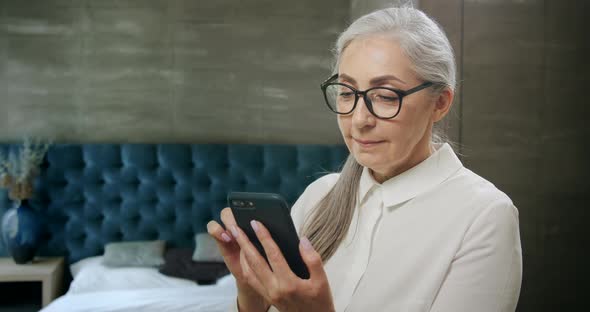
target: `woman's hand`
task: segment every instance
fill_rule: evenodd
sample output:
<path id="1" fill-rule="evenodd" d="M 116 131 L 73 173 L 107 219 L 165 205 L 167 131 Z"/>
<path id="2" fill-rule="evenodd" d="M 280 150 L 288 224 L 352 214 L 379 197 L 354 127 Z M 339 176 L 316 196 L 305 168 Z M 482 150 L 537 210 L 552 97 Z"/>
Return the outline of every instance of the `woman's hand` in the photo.
<path id="1" fill-rule="evenodd" d="M 264 297 L 265 301 L 275 306 L 282 312 L 301 311 L 310 312 L 319 311 L 323 312 L 334 311 L 333 301 L 329 285 L 320 255 L 316 252 L 306 238 L 301 239 L 299 249 L 304 262 L 307 266 L 310 274 L 310 279 L 301 279 L 293 273 L 279 248 L 274 241 L 268 231 L 260 222 L 252 221 L 251 225 L 263 247 L 268 259 L 268 263 L 249 240 L 246 234 L 234 224 L 229 228 L 246 258 L 242 260 L 242 265 L 247 269 L 242 271 L 243 277 L 251 287 Z"/>
<path id="2" fill-rule="evenodd" d="M 236 280 L 238 291 L 238 304 L 240 312 L 257 311 L 266 311 L 270 304 L 265 302 L 263 297 L 247 283 L 247 279 L 243 273 L 249 269 L 245 260 L 245 256 L 237 242 L 233 239 L 231 234 L 223 228 L 220 224 L 215 221 L 210 221 L 207 225 L 208 233 L 215 238 L 216 242 L 221 253 L 228 268 Z M 221 220 L 227 230 L 237 226 L 230 208 L 224 208 L 221 212 Z"/>

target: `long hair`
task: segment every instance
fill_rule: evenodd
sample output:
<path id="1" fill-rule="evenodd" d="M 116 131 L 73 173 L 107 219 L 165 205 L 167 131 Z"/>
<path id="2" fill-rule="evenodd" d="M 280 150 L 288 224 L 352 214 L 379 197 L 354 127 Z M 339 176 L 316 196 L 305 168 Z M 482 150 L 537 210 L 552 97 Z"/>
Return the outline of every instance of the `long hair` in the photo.
<path id="1" fill-rule="evenodd" d="M 440 92 L 447 88 L 455 89 L 456 79 L 456 67 L 452 48 L 445 34 L 439 25 L 420 10 L 409 7 L 398 7 L 379 10 L 361 17 L 352 23 L 339 37 L 333 50 L 335 58 L 334 69 L 336 74 L 342 53 L 354 39 L 376 35 L 386 35 L 400 45 L 401 49 L 413 64 L 413 69 L 419 77 L 427 81 L 435 82 L 435 86 L 432 92 Z M 359 183 L 363 168 L 350 154 L 341 171 L 338 181 L 325 197 L 316 205 L 306 219 L 303 228 L 303 235 L 307 237 L 318 252 L 324 262 L 332 256 L 345 237 L 349 229 L 356 205 Z M 438 142 L 444 141 L 444 135 L 436 125 L 433 129 L 432 142 Z"/>

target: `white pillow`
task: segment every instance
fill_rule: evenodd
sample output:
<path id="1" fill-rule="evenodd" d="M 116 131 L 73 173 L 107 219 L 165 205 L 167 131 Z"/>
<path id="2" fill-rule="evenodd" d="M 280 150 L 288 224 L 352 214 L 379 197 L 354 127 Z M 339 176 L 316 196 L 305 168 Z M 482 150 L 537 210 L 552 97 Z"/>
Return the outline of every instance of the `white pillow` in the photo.
<path id="1" fill-rule="evenodd" d="M 90 257 L 82 259 L 70 265 L 70 270 L 73 278 L 75 278 L 78 274 L 82 268 L 86 267 L 93 266 L 97 263 L 100 263 L 102 260 L 102 256 L 93 256 L 95 257 Z"/>
<path id="2" fill-rule="evenodd" d="M 144 267 L 107 267 L 102 264 L 102 256 L 97 256 L 80 260 L 69 267 L 74 278 L 68 291 L 69 294 L 76 294 L 90 292 L 113 290 L 143 289 L 158 288 L 189 287 L 198 287 L 198 285 L 192 281 L 166 276 L 158 272 L 158 268 Z"/>

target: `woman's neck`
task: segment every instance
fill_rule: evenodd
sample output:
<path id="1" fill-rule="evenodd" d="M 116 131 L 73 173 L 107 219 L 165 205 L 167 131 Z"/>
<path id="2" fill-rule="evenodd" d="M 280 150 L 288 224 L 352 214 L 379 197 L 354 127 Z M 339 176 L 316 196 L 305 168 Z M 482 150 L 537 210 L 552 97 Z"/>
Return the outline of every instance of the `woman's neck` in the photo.
<path id="1" fill-rule="evenodd" d="M 428 158 L 436 151 L 432 143 L 428 142 L 425 146 L 423 144 L 419 149 L 414 151 L 410 155 L 406 160 L 401 163 L 382 172 L 369 168 L 372 175 L 376 182 L 380 183 L 380 184 L 410 169 L 414 167 Z"/>

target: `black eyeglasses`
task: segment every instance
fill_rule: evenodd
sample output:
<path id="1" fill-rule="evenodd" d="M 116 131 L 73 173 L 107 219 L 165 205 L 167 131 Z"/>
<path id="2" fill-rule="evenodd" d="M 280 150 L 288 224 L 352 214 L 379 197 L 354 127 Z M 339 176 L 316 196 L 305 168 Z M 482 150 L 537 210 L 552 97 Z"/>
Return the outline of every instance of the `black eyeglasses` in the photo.
<path id="1" fill-rule="evenodd" d="M 326 103 L 331 110 L 338 114 L 350 114 L 355 108 L 360 96 L 363 96 L 365 104 L 369 111 L 376 117 L 380 119 L 391 119 L 397 116 L 401 109 L 403 97 L 424 89 L 435 84 L 431 82 L 425 82 L 418 86 L 405 91 L 386 87 L 374 87 L 364 91 L 360 91 L 348 85 L 334 81 L 338 78 L 338 74 L 335 74 L 320 85 L 323 92 Z"/>

